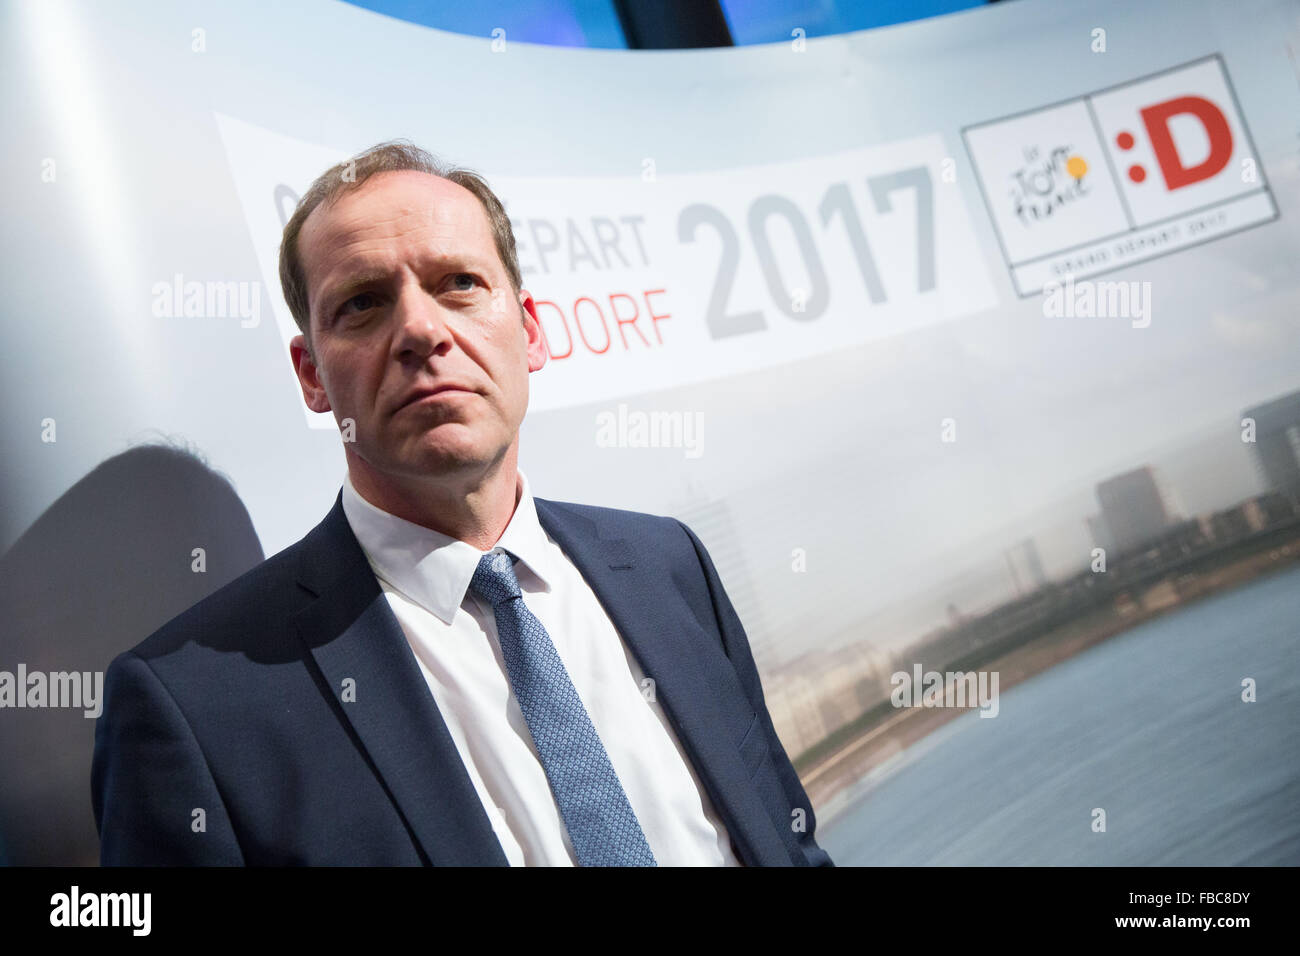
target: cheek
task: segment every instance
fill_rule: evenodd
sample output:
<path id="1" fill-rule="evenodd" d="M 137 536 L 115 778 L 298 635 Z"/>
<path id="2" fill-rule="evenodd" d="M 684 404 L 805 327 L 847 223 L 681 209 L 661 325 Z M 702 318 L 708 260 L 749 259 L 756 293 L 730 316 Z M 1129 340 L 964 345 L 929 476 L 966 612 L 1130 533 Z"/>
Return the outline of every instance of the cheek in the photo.
<path id="1" fill-rule="evenodd" d="M 350 411 L 363 412 L 375 403 L 375 397 L 378 393 L 380 379 L 354 362 L 350 362 L 346 356 L 341 356 L 332 367 L 332 373 L 328 380 L 329 389 L 339 404 L 347 407 Z"/>

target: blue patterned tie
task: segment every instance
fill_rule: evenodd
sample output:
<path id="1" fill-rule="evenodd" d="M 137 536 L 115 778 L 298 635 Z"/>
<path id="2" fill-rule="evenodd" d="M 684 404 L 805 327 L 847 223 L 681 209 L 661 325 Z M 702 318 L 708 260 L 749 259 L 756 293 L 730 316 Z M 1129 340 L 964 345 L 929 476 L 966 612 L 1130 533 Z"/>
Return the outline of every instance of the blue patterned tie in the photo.
<path id="1" fill-rule="evenodd" d="M 513 568 L 514 556 L 501 550 L 482 555 L 469 587 L 492 605 L 501 647 L 512 687 L 528 726 L 576 854 L 581 866 L 656 866 L 655 859 L 597 733 L 543 624 L 526 608 Z"/>

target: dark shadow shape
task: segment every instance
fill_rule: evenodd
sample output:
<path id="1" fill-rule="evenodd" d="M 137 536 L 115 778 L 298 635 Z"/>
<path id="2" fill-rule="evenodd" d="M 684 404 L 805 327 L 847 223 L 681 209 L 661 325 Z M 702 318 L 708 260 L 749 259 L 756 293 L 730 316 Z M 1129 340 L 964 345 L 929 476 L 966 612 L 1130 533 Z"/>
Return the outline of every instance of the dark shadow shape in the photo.
<path id="1" fill-rule="evenodd" d="M 67 491 L 0 558 L 0 669 L 14 674 L 20 661 L 30 672 L 78 671 L 103 673 L 111 660 L 205 597 L 261 562 L 265 557 L 247 510 L 228 480 L 187 449 L 146 444 L 106 460 Z M 0 709 L 0 863 L 11 865 L 97 865 L 100 849 L 91 804 L 90 771 L 96 721 L 79 709 L 10 709 Z M 205 549 L 206 572 L 194 572 L 194 548 Z"/>

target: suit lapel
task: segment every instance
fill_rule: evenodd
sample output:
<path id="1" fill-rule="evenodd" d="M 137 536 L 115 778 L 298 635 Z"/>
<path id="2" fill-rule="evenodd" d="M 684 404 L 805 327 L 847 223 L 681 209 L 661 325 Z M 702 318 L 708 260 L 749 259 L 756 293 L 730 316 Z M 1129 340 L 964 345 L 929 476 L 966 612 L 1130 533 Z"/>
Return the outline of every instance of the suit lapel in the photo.
<path id="1" fill-rule="evenodd" d="M 309 534 L 299 555 L 298 581 L 318 598 L 294 616 L 295 628 L 320 669 L 339 711 L 352 727 L 426 857 L 435 865 L 508 865 L 505 855 L 406 639 L 343 512 L 340 493 L 327 517 Z M 355 700 L 343 702 L 343 688 L 349 679 L 355 689 Z"/>
<path id="2" fill-rule="evenodd" d="M 751 780 L 737 747 L 724 730 L 732 714 L 723 710 L 717 699 L 717 683 L 709 678 L 718 666 L 728 666 L 723 655 L 703 651 L 718 640 L 703 632 L 683 600 L 674 601 L 667 572 L 636 552 L 625 538 L 601 535 L 595 522 L 572 509 L 534 496 L 539 521 L 582 574 L 624 640 L 633 651 L 646 675 L 655 681 L 656 699 L 660 702 L 747 865 L 789 865 L 790 856 Z"/>
<path id="3" fill-rule="evenodd" d="M 293 617 L 294 627 L 322 673 L 336 707 L 355 732 L 427 859 L 434 865 L 509 865 L 482 804 L 404 635 L 343 512 L 340 493 L 328 515 L 305 539 L 298 558 L 297 580 L 317 598 Z M 534 497 L 540 523 L 580 571 L 645 672 L 655 681 L 656 695 L 747 865 L 788 865 L 790 856 L 750 778 L 735 742 L 722 730 L 735 715 L 719 706 L 712 674 L 721 657 L 702 650 L 715 640 L 697 624 L 685 602 L 668 600 L 665 572 L 652 566 L 621 537 L 600 535 L 596 522 L 556 503 Z M 344 703 L 342 690 L 350 678 L 356 699 Z"/>

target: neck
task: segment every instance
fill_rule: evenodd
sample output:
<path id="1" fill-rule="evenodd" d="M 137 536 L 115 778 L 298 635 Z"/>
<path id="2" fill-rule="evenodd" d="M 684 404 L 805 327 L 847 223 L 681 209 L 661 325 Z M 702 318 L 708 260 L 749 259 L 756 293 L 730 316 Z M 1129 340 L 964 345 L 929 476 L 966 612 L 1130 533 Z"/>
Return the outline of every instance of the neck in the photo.
<path id="1" fill-rule="evenodd" d="M 347 449 L 349 476 L 357 493 L 372 505 L 395 516 L 472 545 L 481 551 L 488 551 L 497 543 L 511 519 L 522 493 L 522 484 L 517 472 L 517 447 L 512 445 L 505 455 L 486 469 L 474 473 L 428 476 L 395 475 L 378 471 Z"/>

